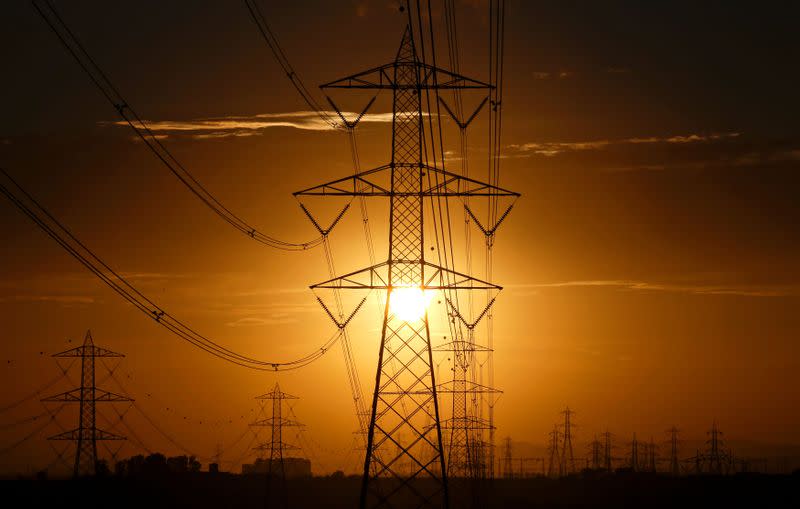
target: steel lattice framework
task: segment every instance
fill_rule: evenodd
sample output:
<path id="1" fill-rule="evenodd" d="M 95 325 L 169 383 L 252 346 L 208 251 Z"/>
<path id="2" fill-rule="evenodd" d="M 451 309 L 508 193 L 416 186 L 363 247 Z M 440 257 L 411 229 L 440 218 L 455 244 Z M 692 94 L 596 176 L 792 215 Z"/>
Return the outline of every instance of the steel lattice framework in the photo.
<path id="1" fill-rule="evenodd" d="M 423 110 L 423 94 L 429 90 L 458 89 L 492 89 L 490 85 L 419 61 L 411 31 L 408 27 L 393 62 L 322 85 L 321 89 L 391 89 L 393 107 L 391 163 L 297 192 L 294 196 L 389 197 L 389 251 L 387 261 L 313 285 L 312 290 L 327 289 L 337 291 L 345 289 L 382 290 L 386 292 L 381 339 L 369 423 L 360 503 L 361 507 L 447 507 L 449 503 L 446 459 L 443 444 L 438 392 L 464 392 L 464 387 L 437 386 L 433 366 L 430 331 L 427 310 L 420 319 L 407 320 L 394 313 L 390 306 L 393 292 L 407 288 L 446 293 L 461 290 L 501 290 L 498 286 L 425 260 L 425 200 L 458 197 L 519 197 L 517 193 L 449 172 L 427 162 L 425 120 L 431 112 Z M 454 318 L 458 312 L 448 300 L 448 309 Z M 462 426 L 467 417 L 461 412 Z"/>
<path id="2" fill-rule="evenodd" d="M 110 441 L 125 440 L 125 437 L 96 428 L 96 412 L 95 403 L 100 402 L 130 402 L 134 400 L 96 387 L 95 374 L 95 359 L 111 357 L 121 358 L 125 355 L 94 346 L 91 331 L 87 331 L 83 345 L 76 348 L 52 355 L 57 358 L 70 357 L 80 357 L 82 370 L 80 387 L 40 400 L 44 402 L 79 403 L 79 421 L 78 428 L 49 437 L 49 440 L 65 440 L 77 442 L 73 474 L 76 477 L 95 475 L 97 462 L 97 441 Z"/>
<path id="3" fill-rule="evenodd" d="M 267 507 L 273 506 L 288 507 L 288 496 L 286 484 L 286 474 L 284 460 L 284 451 L 299 450 L 297 446 L 283 441 L 283 429 L 287 427 L 299 427 L 304 425 L 296 421 L 283 417 L 283 405 L 286 400 L 294 400 L 299 398 L 290 394 L 282 392 L 277 381 L 272 390 L 255 398 L 263 403 L 262 410 L 265 410 L 271 400 L 271 417 L 256 420 L 250 426 L 270 427 L 270 440 L 260 444 L 254 448 L 262 454 L 269 453 L 269 458 L 266 463 L 267 471 Z"/>
<path id="4" fill-rule="evenodd" d="M 255 398 L 258 400 L 271 401 L 272 416 L 268 418 L 257 420 L 250 426 L 261 426 L 270 428 L 270 441 L 258 445 L 254 449 L 263 452 L 269 452 L 269 461 L 267 465 L 267 472 L 269 476 L 277 476 L 281 479 L 285 478 L 284 460 L 283 452 L 289 450 L 299 450 L 297 446 L 283 441 L 283 427 L 300 427 L 301 423 L 283 417 L 283 404 L 285 400 L 300 399 L 290 394 L 282 392 L 277 381 L 274 388 L 269 392 Z"/>

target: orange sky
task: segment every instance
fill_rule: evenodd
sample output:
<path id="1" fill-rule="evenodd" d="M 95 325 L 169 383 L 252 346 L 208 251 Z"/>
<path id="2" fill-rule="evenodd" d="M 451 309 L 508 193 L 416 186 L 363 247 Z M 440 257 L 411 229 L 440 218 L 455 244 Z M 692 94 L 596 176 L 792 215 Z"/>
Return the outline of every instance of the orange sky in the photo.
<path id="1" fill-rule="evenodd" d="M 618 435 L 661 436 L 676 423 L 690 440 L 700 440 L 715 418 L 730 439 L 771 444 L 800 444 L 800 372 L 796 346 L 800 292 L 797 191 L 800 136 L 796 126 L 798 71 L 791 62 L 798 48 L 784 14 L 728 11 L 720 21 L 698 7 L 586 7 L 580 11 L 509 2 L 501 185 L 524 194 L 498 233 L 493 279 L 505 287 L 495 307 L 496 383 L 504 392 L 497 406 L 498 434 L 540 446 L 565 405 L 577 410 L 579 444 L 607 428 Z M 286 254 L 249 241 L 210 213 L 126 130 L 29 6 L 5 7 L 2 46 L 9 49 L 0 132 L 0 163 L 100 256 L 159 304 L 206 335 L 254 357 L 282 360 L 308 353 L 335 331 L 307 287 L 328 277 L 322 250 Z M 144 118 L 152 121 L 172 151 L 216 195 L 267 233 L 294 241 L 315 235 L 290 193 L 353 171 L 345 136 L 317 126 L 279 70 L 241 5 L 192 6 L 191 11 L 157 4 L 63 6 L 64 16 Z M 0 206 L 0 318 L 2 322 L 0 407 L 28 393 L 59 373 L 50 354 L 76 346 L 90 327 L 97 345 L 127 354 L 117 374 L 151 417 L 189 449 L 209 458 L 221 446 L 229 461 L 244 449 L 225 450 L 254 417 L 255 397 L 279 381 L 283 389 L 302 398 L 293 406 L 315 450 L 315 472 L 354 468 L 353 433 L 357 426 L 339 348 L 303 370 L 276 375 L 248 371 L 206 356 L 135 312 L 7 203 Z M 390 60 L 402 33 L 402 17 L 380 1 L 335 6 L 307 1 L 308 6 L 269 7 L 277 33 L 294 66 L 310 86 Z M 481 2 L 458 3 L 464 72 L 485 80 L 485 12 Z M 380 323 L 371 303 L 353 322 L 353 345 L 365 392 L 372 390 Z M 359 218 L 353 209 L 331 238 L 338 273 L 368 264 Z M 384 164 L 389 158 L 389 125 L 378 115 L 359 129 L 362 168 Z M 54 456 L 41 438 L 0 457 L 0 472 L 43 468 Z M 176 455 L 179 451 L 132 411 L 126 415 L 149 448 Z M 475 174 L 485 179 L 486 117 L 477 117 L 470 162 Z M 369 209 L 379 260 L 386 253 L 386 202 L 375 198 Z M 43 411 L 35 401 L 0 415 L 0 426 Z M 23 437 L 25 427 L 0 428 L 0 449 Z M 372 111 L 385 114 L 390 104 L 383 96 Z M 274 120 L 298 123 L 295 127 L 269 125 Z M 122 26 L 101 19 L 126 19 Z"/>

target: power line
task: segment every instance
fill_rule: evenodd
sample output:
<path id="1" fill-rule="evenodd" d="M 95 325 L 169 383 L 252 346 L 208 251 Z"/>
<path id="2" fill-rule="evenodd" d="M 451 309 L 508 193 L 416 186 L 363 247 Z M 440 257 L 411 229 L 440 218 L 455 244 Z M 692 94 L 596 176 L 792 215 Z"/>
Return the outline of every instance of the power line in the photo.
<path id="1" fill-rule="evenodd" d="M 340 129 L 342 126 L 337 122 L 333 118 L 329 113 L 325 111 L 307 89 L 298 75 L 294 70 L 279 43 L 274 33 L 267 22 L 256 0 L 245 0 L 245 4 L 253 20 L 256 24 L 263 38 L 269 47 L 273 55 L 294 87 L 309 107 L 327 124 L 334 129 Z"/>
<path id="2" fill-rule="evenodd" d="M 338 330 L 316 350 L 302 357 L 286 362 L 273 362 L 255 359 L 235 352 L 200 334 L 164 310 L 144 295 L 129 282 L 96 255 L 14 180 L 4 169 L 0 168 L 0 172 L 25 198 L 21 197 L 0 181 L 0 192 L 64 249 L 108 286 L 146 315 L 177 336 L 198 348 L 225 361 L 254 370 L 273 371 L 296 369 L 306 366 L 323 356 L 336 342 L 342 336 L 342 331 Z"/>
<path id="3" fill-rule="evenodd" d="M 0 414 L 13 409 L 28 401 L 39 397 L 40 393 L 50 388 L 67 376 L 67 371 L 74 361 L 74 358 L 66 369 L 62 369 L 62 373 L 44 384 L 33 392 L 6 405 L 0 408 Z"/>
<path id="4" fill-rule="evenodd" d="M 199 199 L 210 209 L 222 219 L 245 235 L 263 244 L 277 249 L 293 251 L 310 249 L 321 244 L 325 234 L 306 242 L 294 243 L 285 241 L 261 232 L 224 205 L 206 188 L 193 175 L 158 138 L 117 89 L 97 63 L 89 54 L 49 0 L 33 0 L 32 3 L 42 18 L 95 85 L 123 119 L 162 163 Z"/>

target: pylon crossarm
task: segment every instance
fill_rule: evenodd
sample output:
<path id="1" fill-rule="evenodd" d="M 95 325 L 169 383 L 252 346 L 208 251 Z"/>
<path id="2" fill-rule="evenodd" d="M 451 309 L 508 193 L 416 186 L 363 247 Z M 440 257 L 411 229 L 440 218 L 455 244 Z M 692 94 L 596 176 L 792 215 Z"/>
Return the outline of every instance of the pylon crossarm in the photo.
<path id="1" fill-rule="evenodd" d="M 99 429 L 79 428 L 63 432 L 47 438 L 49 440 L 53 440 L 76 441 L 80 439 L 107 440 L 126 440 L 125 437 L 106 431 Z"/>
<path id="2" fill-rule="evenodd" d="M 412 196 L 435 197 L 469 197 L 473 196 L 488 197 L 511 197 L 518 198 L 521 194 L 491 184 L 467 177 L 462 176 L 433 166 L 422 164 L 395 163 L 388 164 L 295 192 L 293 196 L 360 196 L 369 197 Z M 438 177 L 432 180 L 427 174 L 429 185 L 418 190 L 402 192 L 397 190 L 391 191 L 391 172 L 393 168 L 419 168 L 422 173 L 434 174 Z"/>
<path id="3" fill-rule="evenodd" d="M 95 396 L 94 401 L 99 402 L 133 402 L 134 399 L 107 391 L 100 389 L 95 389 Z"/>
<path id="4" fill-rule="evenodd" d="M 454 429 L 485 430 L 496 429 L 496 427 L 490 424 L 488 420 L 472 416 L 462 417 L 446 419 L 441 422 L 442 429 Z"/>
<path id="5" fill-rule="evenodd" d="M 468 381 L 463 381 L 464 386 L 459 388 L 455 386 L 455 381 L 450 381 L 444 382 L 437 385 L 437 392 L 441 394 L 467 393 L 471 394 L 475 393 L 494 394 L 502 394 L 501 390 L 474 382 Z"/>
<path id="6" fill-rule="evenodd" d="M 391 168 L 391 164 L 386 164 L 381 166 L 318 185 L 293 193 L 296 196 L 326 196 L 330 195 L 349 196 L 389 196 L 392 194 L 389 188 L 390 182 L 382 183 L 369 179 L 368 176 L 374 178 L 375 174 L 382 172 L 388 173 Z"/>
<path id="7" fill-rule="evenodd" d="M 496 186 L 491 184 L 467 177 L 449 172 L 449 171 L 428 165 L 422 165 L 427 172 L 443 176 L 445 178 L 440 182 L 436 182 L 430 187 L 421 191 L 422 196 L 457 197 L 462 196 L 483 196 L 500 197 L 505 196 L 518 198 L 522 194 Z"/>
<path id="8" fill-rule="evenodd" d="M 419 87 L 425 89 L 494 89 L 492 85 L 437 67 L 419 62 L 412 64 L 405 62 L 392 62 L 333 81 L 320 85 L 320 89 L 391 89 L 395 90 Z M 415 65 L 419 68 L 419 83 L 400 82 L 396 80 L 395 67 Z"/>
<path id="9" fill-rule="evenodd" d="M 441 289 L 502 290 L 502 287 L 467 275 L 460 272 L 436 265 L 429 262 L 423 262 L 424 266 L 434 270 L 425 281 L 422 289 Z M 445 284 L 445 275 L 453 276 L 457 279 L 451 283 Z M 438 276 L 440 282 L 439 286 L 431 284 Z"/>
<path id="10" fill-rule="evenodd" d="M 305 425 L 296 421 L 283 418 L 277 418 L 272 417 L 258 420 L 250 424 L 250 426 L 272 426 L 272 425 L 284 427 L 305 427 Z"/>
<path id="11" fill-rule="evenodd" d="M 59 353 L 53 354 L 52 357 L 125 357 L 124 355 L 113 351 L 91 345 L 84 345 Z"/>
<path id="12" fill-rule="evenodd" d="M 383 262 L 372 266 L 362 269 L 310 286 L 311 290 L 318 289 L 388 289 L 388 262 Z M 378 271 L 385 268 L 385 276 Z"/>
<path id="13" fill-rule="evenodd" d="M 424 283 L 419 287 L 423 290 L 455 290 L 459 289 L 468 290 L 501 290 L 502 287 L 429 262 L 416 260 L 394 260 L 391 266 L 413 265 L 418 266 L 422 263 L 423 269 L 422 279 Z M 313 289 L 357 289 L 364 290 L 368 289 L 385 290 L 392 288 L 389 284 L 389 261 L 378 264 L 309 286 Z M 424 269 L 428 269 L 427 274 Z"/>
<path id="14" fill-rule="evenodd" d="M 438 352 L 490 352 L 494 350 L 485 346 L 468 341 L 449 341 L 433 347 L 431 351 Z"/>
<path id="15" fill-rule="evenodd" d="M 81 402 L 81 388 L 77 388 L 56 395 L 41 399 L 42 402 Z"/>

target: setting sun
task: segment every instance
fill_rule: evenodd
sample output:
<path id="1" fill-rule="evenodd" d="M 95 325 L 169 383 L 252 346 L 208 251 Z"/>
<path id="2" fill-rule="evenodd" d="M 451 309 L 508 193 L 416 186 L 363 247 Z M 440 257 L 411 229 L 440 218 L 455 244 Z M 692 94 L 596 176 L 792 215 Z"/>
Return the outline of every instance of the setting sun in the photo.
<path id="1" fill-rule="evenodd" d="M 393 289 L 390 294 L 390 301 L 389 305 L 392 313 L 401 319 L 407 321 L 415 321 L 421 319 L 424 315 L 428 305 L 432 298 L 432 292 L 428 291 L 424 291 L 419 287 L 403 287 Z"/>

